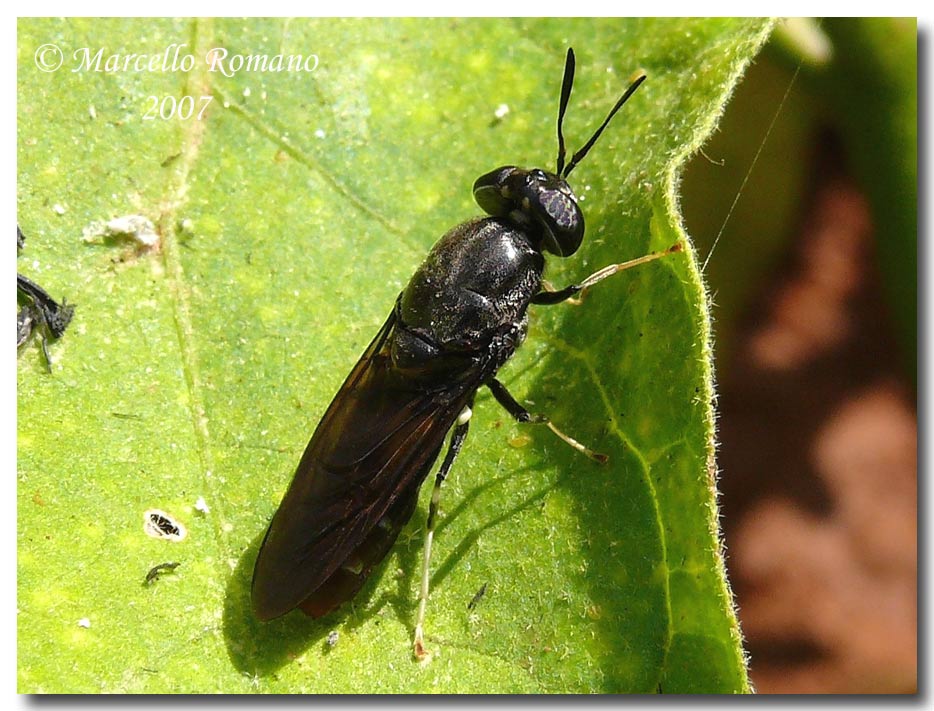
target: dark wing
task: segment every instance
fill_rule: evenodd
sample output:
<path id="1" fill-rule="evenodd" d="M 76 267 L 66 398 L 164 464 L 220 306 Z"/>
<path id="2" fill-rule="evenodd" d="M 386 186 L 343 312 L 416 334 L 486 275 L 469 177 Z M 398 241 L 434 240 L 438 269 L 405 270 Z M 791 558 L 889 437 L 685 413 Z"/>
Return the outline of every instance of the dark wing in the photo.
<path id="1" fill-rule="evenodd" d="M 252 599 L 255 615 L 266 621 L 300 606 L 311 615 L 321 616 L 351 597 L 361 587 L 372 567 L 382 560 L 415 508 L 419 487 L 433 465 L 447 433 L 461 411 L 471 401 L 480 381 L 480 373 L 463 372 L 451 387 L 428 389 L 393 366 L 390 351 L 395 320 L 394 311 L 345 381 L 318 426 L 307 447 L 288 490 L 267 531 L 255 565 L 252 586 Z"/>

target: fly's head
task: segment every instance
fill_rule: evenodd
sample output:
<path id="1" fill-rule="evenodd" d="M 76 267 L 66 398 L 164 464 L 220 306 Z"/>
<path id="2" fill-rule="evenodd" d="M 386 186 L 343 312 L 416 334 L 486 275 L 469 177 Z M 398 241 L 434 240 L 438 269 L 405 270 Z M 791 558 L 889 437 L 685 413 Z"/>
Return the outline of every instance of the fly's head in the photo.
<path id="1" fill-rule="evenodd" d="M 527 170 L 513 166 L 504 166 L 482 176 L 474 183 L 473 194 L 480 207 L 491 216 L 508 218 L 540 241 L 540 249 L 562 257 L 573 255 L 579 249 L 584 233 L 584 218 L 577 199 L 566 180 L 559 175 L 540 169 Z"/>
<path id="2" fill-rule="evenodd" d="M 568 161 L 563 132 L 563 122 L 570 98 L 576 62 L 573 50 L 568 49 L 561 91 L 557 124 L 558 154 L 556 172 L 539 169 L 528 170 L 512 166 L 504 166 L 482 176 L 474 183 L 473 194 L 480 207 L 491 216 L 506 218 L 528 233 L 537 242 L 539 249 L 564 257 L 573 255 L 580 247 L 584 233 L 584 218 L 577 199 L 567 181 L 568 176 L 589 152 L 613 117 L 646 78 L 645 74 L 638 74 L 588 141 Z"/>

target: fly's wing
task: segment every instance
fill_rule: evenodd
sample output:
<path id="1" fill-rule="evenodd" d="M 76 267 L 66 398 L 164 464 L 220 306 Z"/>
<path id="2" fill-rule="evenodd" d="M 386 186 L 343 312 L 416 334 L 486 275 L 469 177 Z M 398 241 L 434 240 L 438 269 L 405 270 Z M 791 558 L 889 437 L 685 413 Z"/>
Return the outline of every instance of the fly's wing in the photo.
<path id="1" fill-rule="evenodd" d="M 382 560 L 415 508 L 419 488 L 437 457 L 446 434 L 479 385 L 479 378 L 464 372 L 450 388 L 430 390 L 408 378 L 392 365 L 390 350 L 395 319 L 393 312 L 342 386 L 318 426 L 302 458 L 288 490 L 267 531 L 255 565 L 252 586 L 252 599 L 255 615 L 264 620 L 275 618 L 299 606 L 316 617 L 324 614 L 351 597 L 361 587 L 372 567 Z"/>
<path id="2" fill-rule="evenodd" d="M 350 554 L 343 565 L 336 570 L 298 606 L 306 613 L 315 618 L 323 616 L 354 596 L 364 584 L 373 568 L 387 555 L 401 530 L 411 517 L 417 504 L 420 484 L 424 476 L 420 476 L 406 491 L 402 492 L 376 525 L 365 536 L 363 540 Z"/>

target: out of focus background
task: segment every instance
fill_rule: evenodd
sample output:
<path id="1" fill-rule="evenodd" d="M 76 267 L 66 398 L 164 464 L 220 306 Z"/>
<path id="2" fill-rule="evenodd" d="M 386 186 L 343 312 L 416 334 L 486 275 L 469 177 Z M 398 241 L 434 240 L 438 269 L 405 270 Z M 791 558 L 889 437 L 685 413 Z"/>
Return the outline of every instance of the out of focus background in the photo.
<path id="1" fill-rule="evenodd" d="M 913 18 L 790 20 L 779 29 L 740 85 L 714 138 L 688 168 L 681 188 L 685 221 L 703 261 L 717 242 L 705 269 L 714 305 L 719 403 L 720 504 L 730 573 L 757 691 L 764 693 L 909 693 L 917 690 L 917 24 Z"/>

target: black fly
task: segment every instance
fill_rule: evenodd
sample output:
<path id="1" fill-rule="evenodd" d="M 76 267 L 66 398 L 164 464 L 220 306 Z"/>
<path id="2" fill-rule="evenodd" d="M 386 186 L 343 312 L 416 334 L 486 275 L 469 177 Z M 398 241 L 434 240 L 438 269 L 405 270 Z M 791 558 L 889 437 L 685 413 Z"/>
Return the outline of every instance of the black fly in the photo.
<path id="1" fill-rule="evenodd" d="M 64 299 L 60 305 L 39 285 L 21 274 L 17 274 L 17 297 L 19 308 L 17 315 L 17 344 L 18 348 L 24 344 L 34 332 L 38 333 L 47 371 L 51 373 L 51 359 L 48 351 L 46 334 L 55 340 L 63 335 L 73 316 L 74 306 L 66 304 Z M 17 248 L 22 249 L 25 244 L 25 237 L 17 225 Z"/>
<path id="2" fill-rule="evenodd" d="M 644 74 L 634 80 L 590 139 L 567 162 L 562 125 L 571 92 L 575 66 L 574 52 L 568 49 L 557 123 L 558 155 L 556 172 L 505 165 L 479 178 L 473 186 L 474 199 L 489 216 L 472 219 L 451 229 L 433 248 L 400 295 L 386 321 L 340 389 L 311 438 L 292 481 L 266 533 L 256 561 L 252 583 L 252 602 L 255 615 L 266 621 L 298 608 L 317 618 L 353 597 L 389 550 L 416 507 L 418 491 L 440 453 L 448 430 L 452 433 L 445 458 L 437 474 L 429 509 L 415 638 L 415 656 L 424 657 L 423 623 L 428 590 L 430 551 L 441 486 L 467 436 L 473 401 L 478 389 L 486 385 L 498 402 L 519 422 L 544 424 L 575 448 L 599 462 L 606 459 L 559 431 L 545 416 L 528 412 L 494 376 L 525 339 L 529 304 L 557 304 L 617 272 L 680 250 L 680 245 L 629 262 L 607 266 L 579 283 L 556 291 L 543 290 L 544 251 L 565 258 L 577 252 L 584 235 L 584 217 L 566 178 L 587 154 L 615 114 L 646 78 Z"/>

